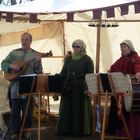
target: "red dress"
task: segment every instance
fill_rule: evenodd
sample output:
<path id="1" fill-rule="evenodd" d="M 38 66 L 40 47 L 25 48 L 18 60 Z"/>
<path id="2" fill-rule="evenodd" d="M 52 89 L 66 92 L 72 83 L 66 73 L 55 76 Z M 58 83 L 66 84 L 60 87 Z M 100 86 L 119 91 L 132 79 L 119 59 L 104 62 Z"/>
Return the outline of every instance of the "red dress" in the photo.
<path id="1" fill-rule="evenodd" d="M 111 66 L 110 71 L 111 72 L 121 72 L 125 74 L 137 74 L 135 73 L 140 72 L 140 58 L 136 52 L 134 52 L 126 56 L 122 56 Z M 117 131 L 117 135 L 122 136 L 126 136 L 125 132 L 123 128 L 122 122 L 120 121 L 116 112 L 117 112 L 117 104 L 115 99 L 113 98 L 115 97 L 111 97 L 111 104 L 109 118 L 109 126 L 108 124 L 109 133 L 112 135 L 116 134 Z M 130 134 L 130 136 L 134 138 L 139 138 L 140 140 L 140 112 L 134 113 L 136 112 L 128 112 L 124 111 L 124 113 L 126 121 Z"/>

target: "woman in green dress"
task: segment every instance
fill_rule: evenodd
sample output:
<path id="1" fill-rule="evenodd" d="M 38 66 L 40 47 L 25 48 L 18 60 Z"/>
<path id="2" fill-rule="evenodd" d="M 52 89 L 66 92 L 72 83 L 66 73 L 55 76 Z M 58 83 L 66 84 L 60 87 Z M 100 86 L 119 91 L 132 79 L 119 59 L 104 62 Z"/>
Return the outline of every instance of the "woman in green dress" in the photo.
<path id="1" fill-rule="evenodd" d="M 87 87 L 85 79 L 85 75 L 88 73 L 93 73 L 94 71 L 94 65 L 92 60 L 86 53 L 86 46 L 83 40 L 77 39 L 72 44 L 73 52 L 65 61 L 63 67 L 61 71 L 61 75 L 65 76 L 70 85 L 69 86 L 69 92 L 65 94 L 63 93 L 61 98 L 60 105 L 59 113 L 59 117 L 56 130 L 56 133 L 61 135 L 65 134 L 72 135 L 76 135 L 80 136 L 92 134 L 91 133 L 92 124 L 91 119 L 92 119 L 91 112 L 91 102 L 89 97 L 85 94 L 84 94 Z"/>

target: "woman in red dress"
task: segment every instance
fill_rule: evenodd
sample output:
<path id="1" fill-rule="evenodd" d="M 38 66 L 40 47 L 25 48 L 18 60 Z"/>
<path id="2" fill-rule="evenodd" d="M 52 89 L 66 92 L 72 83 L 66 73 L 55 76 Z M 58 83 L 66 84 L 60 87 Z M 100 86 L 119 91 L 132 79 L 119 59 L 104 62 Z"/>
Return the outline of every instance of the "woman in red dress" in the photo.
<path id="1" fill-rule="evenodd" d="M 140 58 L 135 50 L 135 49 L 131 41 L 129 40 L 124 40 L 120 45 L 121 52 L 121 56 L 112 66 L 111 65 L 110 72 L 121 72 L 125 74 L 134 74 L 136 79 L 137 79 L 137 82 L 140 82 Z M 111 97 L 111 104 L 109 117 L 109 121 L 108 128 L 109 132 L 111 135 L 115 135 L 117 131 L 117 135 L 122 136 L 126 136 L 126 134 L 123 128 L 123 126 L 121 121 L 118 116 L 117 111 L 118 110 L 117 103 L 115 97 Z M 124 108 L 124 114 L 126 121 L 130 134 L 131 137 L 136 140 L 140 140 L 140 111 L 138 112 L 131 112 L 133 111 L 127 112 Z M 137 125 L 137 130 L 136 128 Z"/>

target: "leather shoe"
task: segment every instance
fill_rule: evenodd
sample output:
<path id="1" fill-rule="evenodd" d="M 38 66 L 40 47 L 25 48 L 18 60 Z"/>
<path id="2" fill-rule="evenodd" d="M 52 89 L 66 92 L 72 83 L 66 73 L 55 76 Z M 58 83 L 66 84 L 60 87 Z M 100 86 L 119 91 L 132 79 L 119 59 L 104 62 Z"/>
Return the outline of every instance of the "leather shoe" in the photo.
<path id="1" fill-rule="evenodd" d="M 24 135 L 24 138 L 27 140 L 32 140 L 32 136 L 30 132 L 26 132 Z"/>
<path id="2" fill-rule="evenodd" d="M 19 139 L 19 135 L 17 134 L 12 134 L 11 137 L 12 140 L 18 140 Z"/>

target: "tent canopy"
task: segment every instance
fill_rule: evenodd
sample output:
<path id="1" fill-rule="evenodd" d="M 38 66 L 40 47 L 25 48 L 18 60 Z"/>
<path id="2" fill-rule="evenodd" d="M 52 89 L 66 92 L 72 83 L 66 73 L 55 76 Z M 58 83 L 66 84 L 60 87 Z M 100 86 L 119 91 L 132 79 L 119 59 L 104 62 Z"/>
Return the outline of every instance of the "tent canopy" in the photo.
<path id="1" fill-rule="evenodd" d="M 116 14 L 121 16 L 126 15 L 129 13 L 129 6 L 133 6 L 133 13 L 139 13 L 140 11 L 140 1 L 138 0 L 116 0 L 118 1 L 110 0 L 103 0 L 105 1 L 99 0 L 94 1 L 92 0 L 61 0 L 61 2 L 57 0 L 11 0 L 9 4 L 9 0 L 2 0 L 0 4 L 0 13 L 1 18 L 5 18 L 7 22 L 13 22 L 14 19 L 27 19 L 32 23 L 37 23 L 38 21 L 47 20 L 58 20 L 75 21 L 79 19 L 75 18 L 76 15 L 82 16 L 83 20 L 92 20 L 101 19 L 106 17 L 102 13 L 105 12 L 107 18 L 116 18 Z M 79 20 L 82 20 L 80 17 Z M 118 11 L 118 13 L 115 12 Z"/>
<path id="2" fill-rule="evenodd" d="M 0 11 L 6 12 L 23 13 L 48 13 L 62 13 L 86 11 L 100 10 L 106 10 L 114 8 L 124 6 L 122 7 L 127 7 L 132 4 L 133 4 L 136 6 L 139 2 L 139 0 L 116 0 L 118 1 L 110 0 L 103 0 L 105 1 L 99 0 L 78 0 L 61 0 L 61 2 L 57 0 L 10 0 L 12 1 L 7 0 L 3 0 L 0 4 Z M 138 10 L 140 9 L 135 9 Z"/>
<path id="3" fill-rule="evenodd" d="M 72 22 L 74 21 L 81 22 L 81 21 L 86 22 L 97 21 L 101 19 L 104 20 L 139 20 L 140 5 L 140 1 L 138 0 L 116 0 L 118 1 L 110 0 L 103 0 L 105 1 L 99 0 L 94 1 L 92 0 L 61 0 L 61 2 L 57 0 L 4 0 L 0 1 L 0 27 L 4 27 L 0 29 L 0 34 L 3 34 L 9 32 L 14 32 L 31 28 L 38 26 L 39 26 L 45 22 L 52 21 L 62 21 L 60 20 Z M 18 27 L 17 25 L 18 22 Z"/>
<path id="4" fill-rule="evenodd" d="M 101 20 L 113 20 L 117 21 L 117 20 L 121 21 L 132 20 L 139 20 L 140 5 L 140 1 L 138 0 L 116 0 L 118 1 L 110 0 L 103 0 L 105 1 L 99 0 L 94 1 L 92 0 L 61 0 L 61 2 L 57 0 L 10 0 L 12 1 L 7 0 L 4 0 L 0 1 L 0 27 L 4 27 L 0 29 L 0 34 L 3 34 L 11 32 L 15 32 L 35 27 L 39 26 L 45 22 L 52 21 L 67 21 L 71 22 L 75 21 L 80 22 L 89 22 Z"/>

